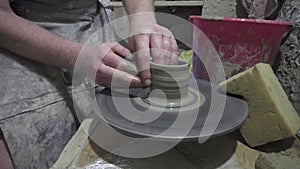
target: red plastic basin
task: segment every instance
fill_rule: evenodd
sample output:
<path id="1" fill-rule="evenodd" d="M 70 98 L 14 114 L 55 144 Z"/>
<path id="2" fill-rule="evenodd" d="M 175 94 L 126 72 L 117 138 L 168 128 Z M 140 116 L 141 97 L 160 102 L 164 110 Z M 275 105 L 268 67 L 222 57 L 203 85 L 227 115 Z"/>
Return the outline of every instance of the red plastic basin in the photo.
<path id="1" fill-rule="evenodd" d="M 226 77 L 229 77 L 251 67 L 259 62 L 268 63 L 272 65 L 277 54 L 278 48 L 284 35 L 292 28 L 292 23 L 288 22 L 267 20 L 246 19 L 240 18 L 209 19 L 198 16 L 191 16 L 190 19 L 194 26 L 193 31 L 193 49 L 194 53 L 193 58 L 193 73 L 196 78 L 206 79 L 209 80 L 207 72 L 203 64 L 199 58 L 203 59 L 203 57 L 212 57 L 205 55 L 200 55 L 204 48 L 208 46 L 203 43 L 203 38 L 199 37 L 199 29 L 204 33 L 211 42 L 219 55 L 225 69 Z M 211 65 L 206 65 L 210 69 L 218 69 L 212 58 Z M 196 55 L 197 52 L 200 56 Z"/>

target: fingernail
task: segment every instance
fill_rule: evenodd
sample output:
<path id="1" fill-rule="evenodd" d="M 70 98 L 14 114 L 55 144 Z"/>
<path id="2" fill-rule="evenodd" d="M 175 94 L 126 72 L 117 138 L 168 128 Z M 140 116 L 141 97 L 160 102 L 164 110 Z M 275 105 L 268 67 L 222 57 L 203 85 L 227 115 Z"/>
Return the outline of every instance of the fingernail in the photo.
<path id="1" fill-rule="evenodd" d="M 151 85 L 151 81 L 152 80 L 148 79 L 143 83 L 147 86 L 150 86 Z"/>
<path id="2" fill-rule="evenodd" d="M 138 78 L 134 78 L 130 85 L 132 87 L 142 87 L 143 86 L 140 79 Z"/>

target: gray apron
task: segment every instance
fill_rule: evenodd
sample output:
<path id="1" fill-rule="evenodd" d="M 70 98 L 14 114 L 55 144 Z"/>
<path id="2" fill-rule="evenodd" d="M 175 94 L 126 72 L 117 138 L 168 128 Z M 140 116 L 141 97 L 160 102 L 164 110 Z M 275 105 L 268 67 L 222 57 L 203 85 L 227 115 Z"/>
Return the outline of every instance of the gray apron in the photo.
<path id="1" fill-rule="evenodd" d="M 76 116 L 73 110 L 73 104 L 80 107 L 75 99 L 72 104 L 69 93 L 71 87 L 66 87 L 66 83 L 62 76 L 62 72 L 60 69 L 32 61 L 8 51 L 0 48 L 0 77 L 1 81 L 0 86 L 0 127 L 3 131 L 14 161 L 16 168 L 20 168 L 24 169 L 29 168 L 49 168 L 56 160 L 64 147 L 75 132 L 77 127 Z M 29 1 L 23 0 L 16 0 L 11 3 L 12 8 L 16 14 L 39 25 L 52 32 L 65 38 L 78 42 L 83 43 L 98 29 L 108 21 L 104 8 L 97 0 L 33 0 Z M 113 41 L 113 34 L 111 30 L 104 30 L 94 40 L 100 42 Z M 66 78 L 68 84 L 70 79 Z"/>

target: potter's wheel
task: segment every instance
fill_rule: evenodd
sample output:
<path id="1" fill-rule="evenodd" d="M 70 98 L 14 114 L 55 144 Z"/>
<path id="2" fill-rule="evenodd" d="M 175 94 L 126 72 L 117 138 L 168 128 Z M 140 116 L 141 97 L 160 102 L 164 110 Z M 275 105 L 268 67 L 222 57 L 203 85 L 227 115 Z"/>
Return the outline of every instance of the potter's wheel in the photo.
<path id="1" fill-rule="evenodd" d="M 173 112 L 173 114 L 181 110 L 182 111 L 191 111 L 201 106 L 205 101 L 205 96 L 196 89 L 191 87 L 188 91 L 188 95 L 187 96 L 180 99 L 169 99 L 165 102 L 166 99 L 162 99 L 157 97 L 149 97 L 148 93 L 151 92 L 149 88 L 141 90 L 136 97 L 133 98 L 133 104 L 139 107 L 150 109 L 150 108 L 154 110 L 160 111 Z"/>
<path id="2" fill-rule="evenodd" d="M 200 135 L 200 132 L 203 127 L 210 108 L 210 104 L 211 88 L 219 88 L 216 86 L 211 86 L 211 82 L 197 79 L 197 85 L 190 85 L 189 92 L 189 98 L 184 107 L 183 113 L 188 113 L 198 109 L 198 114 L 195 122 L 189 133 L 185 136 L 177 135 L 177 133 L 181 133 L 185 126 L 172 128 L 172 135 L 160 135 L 172 125 L 176 119 L 178 114 L 176 114 L 177 109 L 176 104 L 169 107 L 171 108 L 166 108 L 163 114 L 153 121 L 148 123 L 138 123 L 128 120 L 119 113 L 118 110 L 127 110 L 122 108 L 117 109 L 113 102 L 110 89 L 105 89 L 100 93 L 97 94 L 97 100 L 98 106 L 105 120 L 113 127 L 124 134 L 136 137 L 154 137 L 162 139 L 179 139 L 192 140 L 208 136 L 206 135 Z M 223 135 L 233 131 L 240 127 L 241 125 L 246 119 L 248 115 L 248 107 L 246 101 L 233 97 L 227 95 L 224 112 L 218 126 L 211 137 Z M 145 111 L 149 108 L 150 100 L 143 97 L 150 90 L 146 89 L 130 89 L 130 95 L 131 93 L 130 101 L 135 108 L 141 111 Z M 153 110 L 161 111 L 160 105 L 153 104 Z M 119 97 L 128 97 L 126 96 L 122 96 L 122 93 Z M 216 124 L 207 124 L 211 126 Z M 222 95 L 221 93 L 217 93 L 218 95 Z"/>

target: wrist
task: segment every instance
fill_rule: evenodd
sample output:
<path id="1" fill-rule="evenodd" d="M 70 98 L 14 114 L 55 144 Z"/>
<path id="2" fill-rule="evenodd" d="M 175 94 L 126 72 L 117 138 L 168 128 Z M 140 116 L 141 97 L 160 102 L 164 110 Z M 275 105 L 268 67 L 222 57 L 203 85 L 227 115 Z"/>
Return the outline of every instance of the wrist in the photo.
<path id="1" fill-rule="evenodd" d="M 73 42 L 72 41 L 70 45 L 69 43 L 69 47 L 66 54 L 67 56 L 64 63 L 62 64 L 65 64 L 61 67 L 64 67 L 69 70 L 73 70 L 75 67 L 76 62 L 78 58 L 83 47 L 83 45 L 79 43 Z"/>
<path id="2" fill-rule="evenodd" d="M 137 13 L 129 15 L 130 24 L 132 25 L 135 24 L 148 24 L 146 23 L 156 24 L 157 22 L 156 23 L 155 13 L 153 12 L 140 12 L 138 13 Z"/>
<path id="3" fill-rule="evenodd" d="M 143 32 L 148 30 L 145 30 L 145 28 L 150 28 L 157 24 L 156 18 L 155 17 L 155 13 L 151 12 L 145 12 L 141 13 L 134 14 L 129 16 L 130 24 L 130 26 L 131 34 L 144 33 L 151 33 L 149 32 Z"/>

